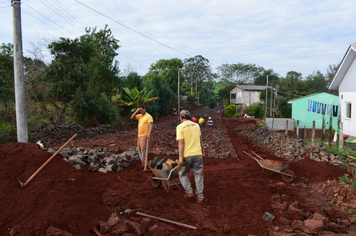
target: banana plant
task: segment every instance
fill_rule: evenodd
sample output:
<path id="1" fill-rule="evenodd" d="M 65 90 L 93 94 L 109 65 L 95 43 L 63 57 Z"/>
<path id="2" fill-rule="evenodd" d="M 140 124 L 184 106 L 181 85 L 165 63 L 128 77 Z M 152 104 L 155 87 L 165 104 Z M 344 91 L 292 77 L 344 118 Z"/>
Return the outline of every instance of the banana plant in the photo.
<path id="1" fill-rule="evenodd" d="M 132 107 L 131 112 L 135 111 L 138 106 L 144 104 L 151 102 L 158 99 L 159 97 L 150 97 L 153 91 L 154 90 L 147 92 L 146 88 L 140 91 L 135 86 L 134 88 L 130 90 L 130 89 L 126 87 L 122 89 L 125 91 L 124 100 L 119 100 L 120 104 L 120 106 L 127 106 Z"/>

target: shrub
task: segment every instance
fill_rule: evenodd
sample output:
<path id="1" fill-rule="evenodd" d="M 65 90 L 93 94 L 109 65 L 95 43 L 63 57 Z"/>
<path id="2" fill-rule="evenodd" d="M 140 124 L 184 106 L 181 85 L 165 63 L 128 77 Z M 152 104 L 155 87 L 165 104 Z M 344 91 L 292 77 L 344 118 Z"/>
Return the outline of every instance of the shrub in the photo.
<path id="1" fill-rule="evenodd" d="M 245 109 L 245 113 L 251 116 L 254 116 L 255 118 L 262 119 L 264 114 L 264 110 L 262 106 L 261 105 L 257 105 L 253 104 L 249 106 Z"/>
<path id="2" fill-rule="evenodd" d="M 235 118 L 239 118 L 240 117 L 239 114 L 234 114 L 233 117 Z"/>
<path id="3" fill-rule="evenodd" d="M 230 118 L 234 116 L 236 112 L 236 109 L 234 104 L 232 104 L 228 105 L 225 109 L 225 112 L 226 116 Z"/>

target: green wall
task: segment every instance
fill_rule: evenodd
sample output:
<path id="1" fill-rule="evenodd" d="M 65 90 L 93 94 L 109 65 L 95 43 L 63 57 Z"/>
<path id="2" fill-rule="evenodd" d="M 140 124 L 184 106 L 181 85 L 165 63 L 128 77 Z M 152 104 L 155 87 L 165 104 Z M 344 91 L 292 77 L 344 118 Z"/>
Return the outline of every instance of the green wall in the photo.
<path id="1" fill-rule="evenodd" d="M 325 125 L 325 129 L 329 128 L 330 118 L 330 114 L 332 117 L 332 123 L 333 129 L 338 128 L 338 117 L 339 101 L 339 97 L 337 96 L 326 93 L 321 93 L 317 94 L 311 95 L 298 99 L 292 101 L 292 118 L 294 119 L 295 127 L 299 119 L 299 127 L 303 128 L 305 124 L 305 128 L 312 128 L 313 124 L 313 121 L 315 121 L 315 128 L 322 128 L 322 118 L 324 113 Z"/>

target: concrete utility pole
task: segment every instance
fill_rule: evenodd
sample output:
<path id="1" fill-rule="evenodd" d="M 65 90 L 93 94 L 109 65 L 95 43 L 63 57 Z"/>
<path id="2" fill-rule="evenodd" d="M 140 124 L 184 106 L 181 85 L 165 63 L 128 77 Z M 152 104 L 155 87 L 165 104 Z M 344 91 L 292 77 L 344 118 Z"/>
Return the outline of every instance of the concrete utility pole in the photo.
<path id="1" fill-rule="evenodd" d="M 266 91 L 265 106 L 265 115 L 264 120 L 266 123 L 267 113 L 267 101 L 268 87 L 268 76 L 267 74 L 266 81 Z"/>
<path id="2" fill-rule="evenodd" d="M 26 114 L 26 107 L 25 88 L 24 77 L 23 54 L 22 41 L 21 18 L 21 10 L 20 6 L 21 2 L 20 0 L 12 0 L 11 2 L 13 9 L 13 33 L 14 55 L 14 75 L 15 97 L 16 114 L 17 136 L 17 142 L 23 142 L 28 143 L 28 136 Z"/>

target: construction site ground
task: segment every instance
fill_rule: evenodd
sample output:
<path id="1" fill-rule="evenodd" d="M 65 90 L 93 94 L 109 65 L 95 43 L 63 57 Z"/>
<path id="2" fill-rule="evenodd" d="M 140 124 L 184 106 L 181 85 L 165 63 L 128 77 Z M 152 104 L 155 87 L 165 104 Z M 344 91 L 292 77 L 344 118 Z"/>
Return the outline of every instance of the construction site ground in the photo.
<path id="1" fill-rule="evenodd" d="M 184 199 L 184 190 L 173 186 L 168 194 L 163 187 L 154 189 L 151 182 L 152 172 L 142 170 L 140 161 L 135 162 L 120 172 L 103 173 L 89 172 L 87 167 L 76 171 L 58 155 L 24 188 L 20 188 L 19 180 L 25 182 L 53 154 L 41 149 L 36 143 L 10 143 L 0 146 L 0 235 L 52 235 L 49 229 L 53 227 L 62 231 L 72 235 L 96 235 L 92 228 L 100 229 L 100 223 L 106 221 L 114 212 L 122 219 L 140 223 L 143 235 L 273 235 L 273 232 L 287 232 L 282 230 L 289 227 L 283 218 L 291 222 L 299 218 L 291 213 L 275 207 L 281 197 L 285 203 L 297 206 L 304 212 L 328 214 L 329 218 L 349 214 L 342 206 L 331 202 L 336 192 L 325 190 L 325 185 L 330 185 L 330 180 L 337 180 L 347 172 L 326 162 L 315 162 L 306 157 L 302 160 L 291 163 L 290 167 L 297 176 L 292 183 L 284 183 L 280 174 L 265 175 L 257 162 L 243 152 L 254 152 L 265 159 L 282 160 L 274 155 L 273 150 L 257 145 L 235 131 L 237 127 L 241 128 L 258 125 L 260 120 L 249 118 L 231 119 L 224 117 L 222 109 L 202 109 L 191 112 L 195 115 L 211 116 L 214 121 L 214 128 L 202 127 L 203 142 L 206 147 L 207 160 L 204 164 L 204 204 L 197 204 L 191 199 Z M 175 137 L 175 126 L 179 123 L 176 114 L 155 119 L 149 153 L 149 161 L 157 156 L 170 158 L 174 160 L 179 156 L 173 154 L 177 148 Z M 118 132 L 99 139 L 75 140 L 70 144 L 75 147 L 93 148 L 106 147 L 121 152 L 136 146 L 137 126 L 123 132 Z M 180 223 L 196 227 L 192 229 L 172 223 L 141 216 L 137 212 L 143 213 Z M 271 223 L 262 218 L 267 211 L 276 217 Z M 355 227 L 352 223 L 345 235 L 354 235 Z M 49 145 L 53 147 L 60 147 L 64 142 Z M 189 174 L 194 188 L 193 173 Z M 132 210 L 128 215 L 122 213 L 128 209 Z M 136 235 L 131 231 L 127 235 Z M 333 182 L 332 187 L 339 183 Z"/>

